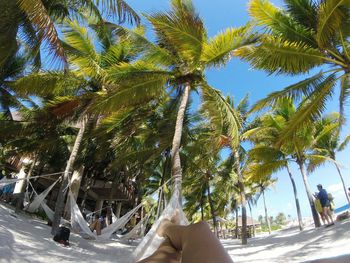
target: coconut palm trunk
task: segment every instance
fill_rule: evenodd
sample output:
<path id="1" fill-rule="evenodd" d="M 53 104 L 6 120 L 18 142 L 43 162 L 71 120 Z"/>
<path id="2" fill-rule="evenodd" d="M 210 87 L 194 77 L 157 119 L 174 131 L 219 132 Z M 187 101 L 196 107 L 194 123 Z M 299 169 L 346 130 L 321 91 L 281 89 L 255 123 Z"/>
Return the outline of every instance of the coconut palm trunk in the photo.
<path id="1" fill-rule="evenodd" d="M 350 200 L 348 195 L 347 192 L 344 180 L 342 174 L 340 170 L 340 168 L 336 162 L 334 162 L 334 163 L 339 175 L 342 182 L 342 184 L 344 191 L 346 197 L 349 204 L 350 204 Z"/>
<path id="2" fill-rule="evenodd" d="M 264 204 L 265 216 L 266 223 L 268 227 L 269 234 L 271 234 L 271 226 L 267 211 L 267 209 L 265 197 L 265 191 L 266 190 L 262 189 L 263 200 Z"/>
<path id="3" fill-rule="evenodd" d="M 300 161 L 298 161 L 299 168 L 302 175 L 303 180 L 310 206 L 314 222 L 315 226 L 316 227 L 320 227 L 321 225 L 319 217 L 317 212 L 315 206 L 313 199 L 311 190 L 308 183 L 307 177 L 305 172 L 303 163 Z"/>
<path id="4" fill-rule="evenodd" d="M 24 198 L 24 193 L 27 186 L 27 180 L 24 180 L 22 186 L 18 195 L 18 197 L 16 203 L 15 213 L 18 213 L 20 210 L 22 206 Z M 38 158 L 38 154 L 36 152 L 35 155 L 34 159 L 26 176 L 26 179 L 31 177 L 32 174 L 36 164 Z"/>
<path id="5" fill-rule="evenodd" d="M 298 218 L 298 222 L 300 231 L 304 230 L 303 229 L 303 225 L 301 213 L 299 201 L 297 193 L 297 190 L 293 176 L 288 165 L 287 166 L 287 170 L 292 184 L 293 190 L 295 201 L 297 213 Z"/>
<path id="6" fill-rule="evenodd" d="M 244 184 L 243 175 L 241 171 L 239 154 L 237 149 L 234 150 L 235 164 L 235 169 L 238 176 L 238 182 L 240 193 L 241 202 L 242 210 L 242 232 L 241 230 L 242 238 L 242 243 L 243 245 L 247 244 L 247 223 L 246 198 Z"/>
<path id="7" fill-rule="evenodd" d="M 178 112 L 177 117 L 174 136 L 173 138 L 171 154 L 172 160 L 172 175 L 174 179 L 174 187 L 179 193 L 179 200 L 181 205 L 182 196 L 181 193 L 182 176 L 182 172 L 180 156 L 179 152 L 181 143 L 182 132 L 183 128 L 183 124 L 185 113 L 185 112 L 188 102 L 190 90 L 190 84 L 186 83 Z"/>
<path id="8" fill-rule="evenodd" d="M 209 181 L 208 180 L 207 187 L 208 200 L 210 207 L 211 213 L 213 221 L 214 234 L 219 238 L 219 235 L 217 225 L 216 214 L 212 198 L 211 194 Z"/>
<path id="9" fill-rule="evenodd" d="M 81 122 L 81 126 L 80 128 L 68 161 L 64 172 L 61 185 L 58 194 L 55 207 L 54 220 L 53 220 L 51 233 L 55 235 L 60 223 L 61 217 L 63 213 L 65 205 L 65 201 L 67 190 L 69 175 L 71 172 L 79 150 L 83 137 L 83 135 L 85 131 L 87 121 L 87 117 L 85 116 Z"/>
<path id="10" fill-rule="evenodd" d="M 252 221 L 253 231 L 253 236 L 257 235 L 256 234 L 255 222 L 254 221 L 252 212 L 252 208 L 250 202 L 248 202 L 249 212 L 250 210 L 250 216 Z"/>

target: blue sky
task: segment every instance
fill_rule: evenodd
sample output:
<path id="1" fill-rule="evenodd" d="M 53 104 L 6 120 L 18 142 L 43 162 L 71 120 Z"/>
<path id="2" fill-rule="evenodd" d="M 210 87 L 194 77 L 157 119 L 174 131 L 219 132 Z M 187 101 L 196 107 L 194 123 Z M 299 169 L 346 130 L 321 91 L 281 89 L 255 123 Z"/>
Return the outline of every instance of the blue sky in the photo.
<path id="1" fill-rule="evenodd" d="M 305 78 L 305 76 L 296 77 L 276 76 L 268 76 L 265 72 L 254 70 L 246 63 L 242 62 L 237 59 L 233 59 L 226 67 L 218 70 L 211 70 L 207 72 L 207 78 L 210 84 L 214 87 L 221 90 L 225 95 L 233 96 L 237 101 L 244 97 L 247 93 L 250 94 L 250 100 L 251 104 L 264 97 L 271 92 L 280 89 Z M 205 23 L 209 36 L 213 36 L 228 27 L 235 27 L 243 25 L 248 21 L 247 6 L 247 0 L 219 0 L 215 1 L 207 0 L 193 0 L 194 3 Z M 282 171 L 274 176 L 278 178 L 278 181 L 274 187 L 267 191 L 266 196 L 269 213 L 275 216 L 279 211 L 296 218 L 295 204 L 290 181 L 286 171 Z M 340 183 L 340 180 L 336 170 L 333 165 L 326 165 L 309 176 L 309 182 L 313 192 L 317 191 L 316 184 L 321 183 L 335 198 L 336 207 L 346 204 L 346 199 Z M 127 2 L 139 13 L 146 12 L 164 10 L 169 7 L 169 0 L 128 0 Z M 311 215 L 310 210 L 301 176 L 299 170 L 296 166 L 292 166 L 292 172 L 295 178 L 303 217 L 308 217 Z M 349 162 L 350 150 L 348 146 L 346 150 L 338 155 L 339 162 L 342 166 L 342 171 L 347 187 L 350 187 L 350 175 Z M 338 107 L 337 96 L 334 96 L 334 101 L 330 102 L 326 112 L 337 111 Z M 259 200 L 258 204 L 253 213 L 255 217 L 263 213 L 262 200 Z M 350 126 L 347 124 L 343 130 L 343 134 L 350 134 Z M 282 0 L 271 0 L 275 5 L 282 6 Z M 349 112 L 349 107 L 347 107 L 345 112 Z"/>

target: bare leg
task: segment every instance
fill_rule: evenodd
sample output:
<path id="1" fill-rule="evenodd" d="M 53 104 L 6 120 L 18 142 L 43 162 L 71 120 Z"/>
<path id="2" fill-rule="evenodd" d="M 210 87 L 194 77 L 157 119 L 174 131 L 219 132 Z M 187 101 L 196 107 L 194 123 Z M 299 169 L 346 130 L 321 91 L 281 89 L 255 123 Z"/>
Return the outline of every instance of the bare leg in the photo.
<path id="1" fill-rule="evenodd" d="M 200 222 L 188 226 L 170 225 L 166 228 L 165 233 L 170 239 L 170 240 L 175 247 L 182 250 L 182 263 L 191 263 L 195 262 L 208 263 L 218 262 L 223 263 L 231 263 L 233 262 L 230 257 L 225 250 L 220 242 L 217 238 L 211 231 L 207 223 L 205 222 Z"/>
<path id="2" fill-rule="evenodd" d="M 161 232 L 168 238 L 171 245 L 178 251 L 182 251 L 181 260 L 182 263 L 194 263 L 192 262 L 209 263 L 217 262 L 224 263 L 231 263 L 233 262 L 215 235 L 211 231 L 207 223 L 201 222 L 187 226 L 182 226 L 174 224 L 168 221 L 161 227 L 163 228 Z M 143 261 L 138 263 L 161 263 L 165 262 L 165 253 L 159 254 L 158 249 L 153 255 Z M 163 260 L 159 260 L 161 256 Z"/>
<path id="3" fill-rule="evenodd" d="M 321 219 L 323 223 L 324 225 L 325 223 L 325 216 L 324 218 L 323 212 L 319 212 Z"/>
<path id="4" fill-rule="evenodd" d="M 179 263 L 181 258 L 181 254 L 174 248 L 169 239 L 166 239 L 156 251 L 156 252 L 149 257 L 145 259 L 138 262 L 139 263 Z"/>
<path id="5" fill-rule="evenodd" d="M 95 220 L 90 226 L 90 228 L 92 231 L 96 230 L 96 234 L 99 235 L 101 235 L 101 224 L 99 220 Z"/>
<path id="6" fill-rule="evenodd" d="M 323 209 L 323 213 L 329 225 L 330 224 L 332 224 L 330 223 L 334 224 L 332 216 L 331 216 L 329 207 L 324 207 Z"/>

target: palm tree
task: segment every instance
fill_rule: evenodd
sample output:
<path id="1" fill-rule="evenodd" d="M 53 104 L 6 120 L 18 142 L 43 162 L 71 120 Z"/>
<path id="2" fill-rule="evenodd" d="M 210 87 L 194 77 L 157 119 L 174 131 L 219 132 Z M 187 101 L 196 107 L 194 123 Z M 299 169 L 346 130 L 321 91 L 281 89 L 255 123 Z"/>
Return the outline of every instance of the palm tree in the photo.
<path id="1" fill-rule="evenodd" d="M 24 35 L 21 40 L 26 42 L 36 60 L 35 65 L 40 66 L 40 46 L 43 40 L 47 41 L 53 54 L 64 61 L 66 61 L 66 56 L 65 51 L 60 41 L 55 23 L 60 23 L 66 19 L 79 18 L 83 17 L 83 12 L 85 11 L 103 21 L 102 14 L 103 13 L 112 18 L 119 18 L 119 23 L 126 22 L 140 24 L 140 18 L 132 8 L 123 0 L 93 0 L 89 1 L 83 0 L 74 0 L 62 1 L 56 0 L 52 1 L 40 0 L 14 0 L 10 1 L 4 0 L 0 0 L 0 9 L 4 11 L 0 14 L 0 69 L 4 66 L 7 60 L 12 58 L 16 53 L 18 49 L 17 39 L 16 41 L 17 34 L 21 31 Z M 102 12 L 98 9 L 102 6 Z"/>
<path id="2" fill-rule="evenodd" d="M 23 76 L 25 67 L 26 65 L 26 61 L 24 57 L 20 56 L 17 56 L 7 61 L 6 67 L 0 68 L 0 111 L 3 111 L 3 116 L 8 120 L 14 120 L 11 112 L 11 108 L 17 108 L 17 110 L 23 106 L 18 97 L 19 96 L 15 96 L 13 91 L 9 84 L 13 81 L 22 76 Z"/>
<path id="3" fill-rule="evenodd" d="M 242 144 L 244 140 L 243 135 L 244 131 L 247 127 L 247 121 L 246 123 L 248 105 L 246 97 L 235 107 L 232 99 L 229 97 L 225 100 L 219 92 L 214 95 L 208 92 L 204 92 L 203 95 L 205 102 L 203 105 L 203 110 L 208 117 L 213 127 L 214 142 L 220 147 L 228 147 L 232 152 L 232 157 L 234 161 L 231 172 L 236 173 L 240 196 L 240 201 L 242 208 L 242 244 L 247 244 L 247 225 L 246 202 L 244 179 L 244 169 L 246 166 L 247 156 Z"/>
<path id="4" fill-rule="evenodd" d="M 79 130 L 78 134 L 65 169 L 63 180 L 56 205 L 55 214 L 55 220 L 53 223 L 53 231 L 56 231 L 64 206 L 64 202 L 65 196 L 63 192 L 68 182 L 68 178 L 73 166 L 88 120 L 98 120 L 99 113 L 102 111 L 108 115 L 112 110 L 117 111 L 121 109 L 126 112 L 128 108 L 141 102 L 147 102 L 154 98 L 154 93 L 139 95 L 135 90 L 135 86 L 131 85 L 125 81 L 116 83 L 109 79 L 107 71 L 112 66 L 123 63 L 127 63 L 135 57 L 138 52 L 130 46 L 130 42 L 121 38 L 115 39 L 113 35 L 113 30 L 109 30 L 105 24 L 94 28 L 97 39 L 93 42 L 91 34 L 87 29 L 79 26 L 74 22 L 68 23 L 63 33 L 65 40 L 64 44 L 69 55 L 68 60 L 71 66 L 71 70 L 66 72 L 54 71 L 34 73 L 18 80 L 14 85 L 15 91 L 19 94 L 40 96 L 47 100 L 51 98 L 51 107 L 54 113 L 78 122 Z M 94 44 L 98 42 L 101 45 L 102 49 L 98 51 Z M 125 98 L 133 98 L 133 100 L 127 99 Z"/>
<path id="5" fill-rule="evenodd" d="M 158 76 L 159 80 L 159 87 L 163 87 L 166 82 L 167 87 L 177 94 L 181 98 L 181 102 L 179 106 L 171 152 L 172 160 L 172 175 L 175 179 L 175 188 L 181 192 L 182 170 L 180 156 L 180 151 L 184 114 L 188 104 L 188 100 L 191 92 L 200 88 L 207 93 L 213 93 L 217 92 L 206 83 L 204 72 L 207 68 L 223 66 L 230 59 L 232 51 L 243 45 L 250 43 L 253 39 L 249 33 L 250 27 L 242 27 L 237 29 L 231 28 L 210 39 L 208 38 L 205 27 L 202 21 L 190 1 L 176 0 L 171 0 L 172 6 L 171 10 L 165 13 L 159 12 L 145 16 L 152 26 L 155 33 L 156 44 L 149 41 L 142 35 L 128 32 L 125 28 L 123 30 L 133 42 L 137 46 L 143 51 L 143 57 L 136 64 L 115 66 L 109 73 L 116 79 L 139 79 L 139 82 L 147 82 L 157 85 L 154 81 L 150 82 L 150 77 Z"/>
<path id="6" fill-rule="evenodd" d="M 344 192 L 348 202 L 350 203 L 350 201 L 342 174 L 338 163 L 336 160 L 336 153 L 343 151 L 346 147 L 350 140 L 350 134 L 341 142 L 340 136 L 340 132 L 339 119 L 340 117 L 338 113 L 334 113 L 329 115 L 325 116 L 316 123 L 316 127 L 318 135 L 315 139 L 315 143 L 313 146 L 313 150 L 314 154 L 326 157 L 325 159 L 319 159 L 316 161 L 309 164 L 308 169 L 311 172 L 315 170 L 318 166 L 323 164 L 326 161 L 331 161 L 335 166 L 337 170 L 343 186 Z"/>
<path id="7" fill-rule="evenodd" d="M 276 145 L 279 134 L 284 127 L 285 118 L 289 119 L 288 115 L 293 114 L 290 110 L 281 102 L 275 106 L 273 112 L 269 112 L 262 116 L 258 117 L 254 124 L 255 128 L 248 130 L 244 135 L 247 139 L 254 143 L 254 147 L 248 153 L 253 164 L 250 166 L 250 170 L 252 181 L 270 177 L 273 174 L 283 169 L 287 170 L 292 185 L 298 219 L 299 229 L 303 231 L 303 224 L 298 195 L 294 177 L 290 169 L 290 163 L 292 160 L 288 155 L 290 153 L 283 151 L 285 149 Z"/>
<path id="8" fill-rule="evenodd" d="M 274 105 L 282 98 L 290 98 L 297 100 L 306 97 L 281 135 L 281 140 L 285 139 L 296 133 L 300 127 L 310 124 L 319 117 L 326 107 L 326 102 L 331 99 L 335 91 L 339 87 L 340 122 L 344 120 L 344 106 L 349 96 L 350 87 L 349 83 L 350 53 L 349 32 L 348 28 L 350 16 L 350 3 L 344 0 L 334 1 L 318 1 L 304 0 L 300 1 L 284 0 L 285 8 L 277 8 L 269 0 L 250 0 L 249 5 L 249 13 L 252 19 L 261 29 L 260 39 L 255 44 L 237 49 L 234 54 L 251 63 L 255 68 L 265 70 L 270 73 L 295 75 L 306 73 L 321 66 L 324 70 L 319 73 L 295 84 L 287 87 L 283 90 L 272 93 L 255 104 L 254 110 L 258 110 L 269 105 Z"/>
<path id="9" fill-rule="evenodd" d="M 281 140 L 279 136 L 287 127 L 290 121 L 298 111 L 293 104 L 291 99 L 283 99 L 278 102 L 272 110 L 271 113 L 266 115 L 265 119 L 267 126 L 266 128 L 261 128 L 261 132 L 266 134 L 270 139 L 267 144 L 271 146 L 259 145 L 253 151 L 253 155 L 258 156 L 258 159 L 267 161 L 276 160 L 271 163 L 267 163 L 265 168 L 263 164 L 260 168 L 261 173 L 265 172 L 269 174 L 286 167 L 288 171 L 287 163 L 291 161 L 295 162 L 298 166 L 300 170 L 306 191 L 310 206 L 316 228 L 320 226 L 320 223 L 318 215 L 315 209 L 311 189 L 308 182 L 307 173 L 305 170 L 306 164 L 313 162 L 318 162 L 326 158 L 312 153 L 311 150 L 313 146 L 315 135 L 315 130 L 313 126 L 299 128 L 295 136 L 291 138 Z M 294 188 L 293 179 L 292 181 L 294 191 L 296 194 L 296 188 Z M 277 146 L 276 141 L 281 141 Z M 288 172 L 291 177 L 290 170 Z"/>

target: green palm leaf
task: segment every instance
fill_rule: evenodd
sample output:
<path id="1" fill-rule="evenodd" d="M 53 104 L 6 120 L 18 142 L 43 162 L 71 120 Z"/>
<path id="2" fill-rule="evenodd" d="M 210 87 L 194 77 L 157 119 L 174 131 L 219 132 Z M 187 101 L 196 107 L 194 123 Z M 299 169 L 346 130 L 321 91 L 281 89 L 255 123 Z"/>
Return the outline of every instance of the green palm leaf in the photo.
<path id="1" fill-rule="evenodd" d="M 343 151 L 346 147 L 350 141 L 350 136 L 349 134 L 339 146 L 337 150 L 338 151 Z"/>
<path id="2" fill-rule="evenodd" d="M 34 73 L 30 75 L 23 77 L 19 79 L 11 85 L 16 92 L 21 95 L 35 95 L 39 96 L 56 95 L 73 94 L 79 87 L 83 87 L 85 83 L 85 80 L 80 78 L 75 75 L 71 74 L 66 74 L 62 72 L 55 72 L 46 72 Z"/>
<path id="3" fill-rule="evenodd" d="M 344 10 L 344 6 L 350 5 L 350 0 L 328 0 L 322 2 L 319 9 L 318 16 L 318 22 L 317 33 L 316 37 L 318 42 L 321 47 L 329 47 L 330 41 L 334 36 L 341 28 L 343 21 L 349 19 L 348 10 Z"/>
<path id="4" fill-rule="evenodd" d="M 288 141 L 290 138 L 290 136 L 296 133 L 300 127 L 310 124 L 323 114 L 322 113 L 326 107 L 326 103 L 328 99 L 332 97 L 334 87 L 336 83 L 336 78 L 334 74 L 328 76 L 310 96 L 303 102 L 295 113 L 292 117 L 288 122 L 285 129 L 281 133 L 281 135 L 278 144 L 284 141 Z"/>
<path id="5" fill-rule="evenodd" d="M 245 46 L 234 51 L 233 54 L 242 58 L 248 61 L 256 68 L 265 70 L 271 73 L 281 73 L 294 74 L 302 72 L 307 72 L 311 69 L 324 63 L 327 61 L 331 60 L 326 57 L 317 49 L 303 43 L 291 42 L 278 37 L 268 36 L 261 36 L 261 44 L 256 46 Z"/>
<path id="6" fill-rule="evenodd" d="M 61 59 L 66 63 L 66 59 L 65 55 L 64 50 L 60 43 L 57 31 L 48 13 L 41 0 L 17 0 L 18 4 L 22 11 L 26 13 L 30 21 L 37 27 L 38 31 L 38 36 L 40 36 L 44 39 L 48 41 L 50 48 L 52 52 L 56 57 Z"/>
<path id="7" fill-rule="evenodd" d="M 96 51 L 93 43 L 90 36 L 89 36 L 87 28 L 79 26 L 77 22 L 69 22 L 63 32 L 65 40 L 69 46 L 75 50 L 75 52 L 71 52 L 70 58 L 69 59 L 71 63 L 79 68 L 79 75 L 86 75 L 91 77 L 95 77 L 99 73 L 102 71 L 99 65 L 100 57 Z"/>
<path id="8" fill-rule="evenodd" d="M 198 62 L 202 52 L 202 48 L 203 40 L 206 36 L 206 32 L 201 19 L 195 12 L 191 2 L 189 1 L 172 0 L 172 11 L 167 13 L 160 12 L 150 15 L 145 16 L 149 20 L 157 34 L 158 40 L 166 49 L 173 50 L 176 52 L 183 61 L 189 62 L 193 61 L 194 65 Z"/>
<path id="9" fill-rule="evenodd" d="M 224 135 L 228 135 L 232 141 L 232 145 L 238 145 L 239 139 L 239 130 L 241 129 L 241 125 L 242 121 L 240 116 L 224 97 L 222 95 L 220 91 L 213 88 L 206 84 L 202 86 L 203 111 L 207 113 L 212 123 L 215 127 L 215 131 L 219 136 Z"/>
<path id="10" fill-rule="evenodd" d="M 295 84 L 290 85 L 281 91 L 274 92 L 270 94 L 265 98 L 259 101 L 252 107 L 251 111 L 258 111 L 268 106 L 274 106 L 277 102 L 283 100 L 285 97 L 294 101 L 300 100 L 303 97 L 308 97 L 323 83 L 325 79 L 324 74 L 321 72 L 311 77 L 301 81 Z"/>
<path id="11" fill-rule="evenodd" d="M 288 40 L 292 42 L 302 42 L 313 46 L 315 42 L 313 38 L 313 34 L 312 30 L 293 20 L 292 17 L 285 14 L 283 12 L 268 1 L 264 0 L 253 0 L 249 2 L 249 6 L 248 8 L 250 16 L 256 21 L 259 26 L 263 26 L 269 28 L 273 34 L 277 36 L 282 34 Z"/>
<path id="12" fill-rule="evenodd" d="M 255 39 L 254 35 L 251 34 L 251 24 L 243 27 L 237 28 L 229 28 L 225 31 L 218 34 L 207 43 L 204 44 L 203 48 L 203 52 L 201 56 L 201 61 L 205 63 L 208 66 L 214 66 L 216 67 L 224 65 L 230 59 L 232 51 L 239 47 L 252 43 Z"/>

